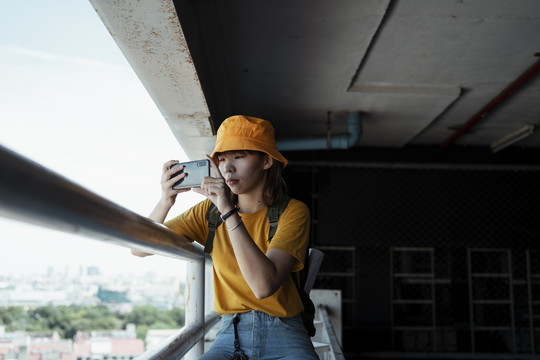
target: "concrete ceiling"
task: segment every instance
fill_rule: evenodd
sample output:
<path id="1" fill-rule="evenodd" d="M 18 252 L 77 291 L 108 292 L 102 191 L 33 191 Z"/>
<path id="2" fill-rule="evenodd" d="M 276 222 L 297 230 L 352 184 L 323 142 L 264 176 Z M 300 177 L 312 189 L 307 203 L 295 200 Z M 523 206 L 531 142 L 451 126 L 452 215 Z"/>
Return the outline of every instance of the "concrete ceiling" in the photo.
<path id="1" fill-rule="evenodd" d="M 540 52 L 540 0 L 344 0 L 276 1 L 260 2 L 244 0 L 176 0 L 160 0 L 151 2 L 164 13 L 164 19 L 155 16 L 156 8 L 137 14 L 141 1 L 125 1 L 123 14 L 103 0 L 91 1 L 158 105 L 187 153 L 196 157 L 214 141 L 211 134 L 228 115 L 239 114 L 258 116 L 273 121 L 278 138 L 325 137 L 327 132 L 329 110 L 332 133 L 346 132 L 347 112 L 362 111 L 363 134 L 357 146 L 366 149 L 374 147 L 397 150 L 414 147 L 438 147 L 537 61 L 535 53 Z M 540 74 L 533 76 L 449 146 L 487 149 L 497 139 L 527 124 L 540 125 Z M 513 146 L 536 151 L 540 146 L 540 128 L 535 133 Z M 137 49 L 143 40 L 152 42 L 151 50 L 156 56 L 155 62 L 149 63 Z M 204 95 L 198 98 L 195 108 L 186 91 Z M 120 33 L 135 32 L 140 39 L 136 43 Z M 187 75 L 170 69 L 177 66 L 191 67 Z M 184 89 L 181 94 L 169 92 L 170 88 Z M 169 50 L 180 42 L 182 49 Z"/>

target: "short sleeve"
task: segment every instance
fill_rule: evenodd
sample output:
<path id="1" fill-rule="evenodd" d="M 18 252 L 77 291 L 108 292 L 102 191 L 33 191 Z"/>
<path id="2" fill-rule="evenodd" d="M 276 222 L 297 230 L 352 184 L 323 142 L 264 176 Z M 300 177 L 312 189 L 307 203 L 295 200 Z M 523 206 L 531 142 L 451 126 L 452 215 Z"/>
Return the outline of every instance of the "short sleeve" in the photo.
<path id="1" fill-rule="evenodd" d="M 167 227 L 176 232 L 187 237 L 190 241 L 194 241 L 204 246 L 205 245 L 208 232 L 208 227 L 206 218 L 206 214 L 211 204 L 210 200 L 207 199 L 202 201 L 180 215 L 164 223 Z"/>
<path id="2" fill-rule="evenodd" d="M 303 269 L 305 256 L 309 243 L 310 219 L 309 210 L 305 204 L 295 199 L 291 199 L 287 207 L 279 218 L 277 229 L 275 234 L 269 245 L 269 249 L 279 249 L 287 252 L 297 259 L 297 262 L 293 268 L 293 271 L 299 271 Z"/>

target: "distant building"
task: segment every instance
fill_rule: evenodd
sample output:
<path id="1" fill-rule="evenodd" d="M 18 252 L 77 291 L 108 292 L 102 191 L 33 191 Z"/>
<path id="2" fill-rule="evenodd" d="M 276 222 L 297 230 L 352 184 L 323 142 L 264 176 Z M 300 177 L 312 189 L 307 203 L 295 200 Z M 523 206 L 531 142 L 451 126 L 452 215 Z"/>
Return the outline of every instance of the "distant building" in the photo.
<path id="1" fill-rule="evenodd" d="M 71 302 L 68 301 L 66 292 L 62 290 L 38 290 L 24 286 L 15 286 L 7 290 L 3 290 L 1 293 L 0 306 L 13 306 L 36 307 L 43 304 L 62 305 L 67 305 Z"/>
<path id="2" fill-rule="evenodd" d="M 0 360 L 9 360 L 13 359 L 22 360 L 74 360 L 73 347 L 73 342 L 70 340 L 61 339 L 56 331 L 52 332 L 24 332 L 20 331 L 11 333 L 6 333 L 4 327 L 0 326 Z"/>
<path id="3" fill-rule="evenodd" d="M 129 301 L 127 297 L 127 291 L 125 290 L 117 290 L 107 289 L 101 286 L 100 285 L 97 296 L 103 303 L 128 303 Z"/>
<path id="4" fill-rule="evenodd" d="M 126 330 L 105 331 L 101 332 L 96 331 L 86 332 L 79 331 L 76 335 L 75 343 L 71 340 L 61 339 L 56 331 L 52 332 L 26 332 L 20 331 L 6 334 L 4 326 L 0 326 L 0 360 L 130 360 L 144 352 L 144 345 L 142 340 L 136 338 L 136 330 L 135 325 L 129 324 Z"/>
<path id="5" fill-rule="evenodd" d="M 98 267 L 94 266 L 89 266 L 87 270 L 87 275 L 90 276 L 96 276 L 101 275 L 101 272 Z"/>
<path id="6" fill-rule="evenodd" d="M 144 344 L 142 340 L 136 338 L 136 329 L 134 324 L 128 324 L 126 331 L 119 330 L 98 332 L 99 331 L 86 332 L 78 331 L 75 337 L 74 352 L 75 360 L 130 360 L 144 352 Z"/>

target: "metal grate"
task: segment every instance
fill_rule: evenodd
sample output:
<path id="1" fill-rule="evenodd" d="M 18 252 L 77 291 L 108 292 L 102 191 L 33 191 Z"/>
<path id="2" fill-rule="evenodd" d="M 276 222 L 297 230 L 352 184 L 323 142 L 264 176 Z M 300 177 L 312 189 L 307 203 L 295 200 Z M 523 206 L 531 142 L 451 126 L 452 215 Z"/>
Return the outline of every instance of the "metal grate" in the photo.
<path id="1" fill-rule="evenodd" d="M 487 352 L 527 354 L 540 354 L 540 220 L 540 171 L 536 169 L 488 169 L 429 167 L 392 167 L 359 165 L 315 164 L 290 166 L 287 180 L 293 196 L 299 198 L 311 207 L 314 223 L 312 238 L 315 247 L 324 246 L 354 247 L 354 282 L 353 288 L 340 277 L 326 277 L 314 285 L 323 288 L 343 288 L 345 292 L 353 291 L 354 309 L 344 308 L 344 319 L 353 323 L 353 328 L 344 330 L 344 350 L 352 352 L 359 347 L 364 351 L 392 351 Z M 344 257 L 327 261 L 325 272 L 341 271 L 351 260 Z M 427 251 L 417 251 L 413 249 L 431 249 Z"/>

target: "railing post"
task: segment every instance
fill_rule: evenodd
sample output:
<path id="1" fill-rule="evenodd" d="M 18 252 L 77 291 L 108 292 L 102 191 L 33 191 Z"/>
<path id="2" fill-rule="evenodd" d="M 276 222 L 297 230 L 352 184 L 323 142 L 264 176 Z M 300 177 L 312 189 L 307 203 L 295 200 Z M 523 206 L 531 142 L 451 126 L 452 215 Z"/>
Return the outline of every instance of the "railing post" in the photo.
<path id="1" fill-rule="evenodd" d="M 187 262 L 186 271 L 187 276 L 186 283 L 187 287 L 186 292 L 186 326 L 192 323 L 197 322 L 204 325 L 204 309 L 205 265 L 204 258 L 200 260 Z M 186 360 L 197 360 L 204 354 L 204 336 L 198 343 L 194 345 L 192 349 L 185 357 Z"/>

